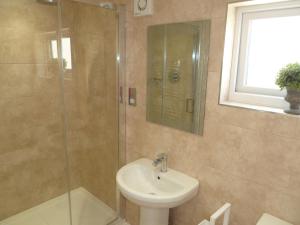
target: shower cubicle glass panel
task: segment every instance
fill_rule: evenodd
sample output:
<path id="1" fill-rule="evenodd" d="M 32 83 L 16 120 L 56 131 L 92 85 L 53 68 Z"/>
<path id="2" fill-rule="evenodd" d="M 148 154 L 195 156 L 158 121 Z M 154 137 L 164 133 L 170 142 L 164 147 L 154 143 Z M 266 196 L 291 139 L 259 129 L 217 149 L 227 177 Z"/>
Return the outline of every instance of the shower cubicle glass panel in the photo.
<path id="1" fill-rule="evenodd" d="M 68 0 L 55 1 L 51 0 L 12 0 L 0 2 L 0 121 L 0 225 L 69 225 L 105 225 L 116 219 L 117 215 L 115 174 L 118 168 L 119 156 L 119 137 L 118 68 L 116 59 L 118 50 L 118 17 L 117 8 L 112 4 L 95 4 L 96 1 L 85 0 L 81 2 Z"/>
<path id="2" fill-rule="evenodd" d="M 0 225 L 32 225 L 36 224 L 43 225 L 64 225 L 69 224 L 68 192 L 64 132 L 62 96 L 57 49 L 52 46 L 52 41 L 57 39 L 58 29 L 58 4 L 42 4 L 35 0 L 2 0 L 0 4 L 0 128 Z"/>
<path id="3" fill-rule="evenodd" d="M 118 167 L 118 104 L 117 97 L 118 77 L 116 60 L 117 52 L 118 20 L 116 8 L 113 4 L 106 4 L 98 5 L 68 0 L 63 0 L 62 5 L 62 36 L 66 41 L 62 43 L 62 52 L 64 60 L 64 91 L 67 120 L 67 136 L 68 154 L 70 161 L 71 195 L 72 217 L 73 225 L 90 225 L 107 224 L 116 218 L 116 187 L 115 178 Z"/>

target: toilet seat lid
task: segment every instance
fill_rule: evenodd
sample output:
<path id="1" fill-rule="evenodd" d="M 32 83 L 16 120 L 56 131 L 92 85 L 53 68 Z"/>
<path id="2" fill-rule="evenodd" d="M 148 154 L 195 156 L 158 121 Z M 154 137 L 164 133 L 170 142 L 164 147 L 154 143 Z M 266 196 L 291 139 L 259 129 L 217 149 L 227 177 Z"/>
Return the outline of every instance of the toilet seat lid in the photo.
<path id="1" fill-rule="evenodd" d="M 287 222 L 273 216 L 265 213 L 260 219 L 257 224 L 258 225 L 294 225 L 292 224 Z"/>

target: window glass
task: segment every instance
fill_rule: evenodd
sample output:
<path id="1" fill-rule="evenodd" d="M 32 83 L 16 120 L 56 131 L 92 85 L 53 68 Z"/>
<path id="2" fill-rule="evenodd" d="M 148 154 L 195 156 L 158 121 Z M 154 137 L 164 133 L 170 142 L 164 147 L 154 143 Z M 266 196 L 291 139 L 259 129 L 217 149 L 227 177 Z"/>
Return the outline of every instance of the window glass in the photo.
<path id="1" fill-rule="evenodd" d="M 279 89 L 275 82 L 279 70 L 289 63 L 300 62 L 300 16 L 290 16 L 288 17 L 278 17 L 250 20 L 249 26 L 248 43 L 248 50 L 246 58 L 247 60 L 245 70 L 245 86 L 274 89 Z"/>

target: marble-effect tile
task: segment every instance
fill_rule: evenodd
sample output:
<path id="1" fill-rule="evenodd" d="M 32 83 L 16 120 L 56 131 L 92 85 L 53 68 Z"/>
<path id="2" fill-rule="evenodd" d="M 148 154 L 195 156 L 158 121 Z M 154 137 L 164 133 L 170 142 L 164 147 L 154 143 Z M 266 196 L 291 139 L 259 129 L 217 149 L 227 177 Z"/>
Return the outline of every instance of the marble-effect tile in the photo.
<path id="1" fill-rule="evenodd" d="M 218 100 L 224 42 L 227 4 L 230 0 L 190 0 L 186 1 L 176 0 L 168 1 L 155 1 L 153 16 L 141 17 L 134 17 L 132 10 L 132 1 L 128 1 L 127 22 L 127 35 L 126 71 L 128 87 L 136 87 L 138 91 L 138 107 L 127 107 L 126 120 L 127 131 L 126 148 L 127 161 L 129 162 L 140 157 L 154 158 L 158 152 L 169 152 L 169 166 L 181 171 L 200 180 L 200 189 L 198 194 L 193 200 L 182 206 L 172 210 L 171 221 L 173 225 L 185 224 L 194 225 L 209 217 L 214 211 L 226 202 L 232 202 L 231 225 L 253 225 L 264 212 L 270 213 L 294 224 L 300 224 L 299 210 L 300 206 L 300 180 L 299 135 L 300 125 L 299 118 L 289 116 L 249 110 L 219 105 Z M 146 122 L 147 56 L 147 29 L 149 25 L 200 20 L 211 19 L 211 33 L 204 132 L 202 137 Z M 137 206 L 128 202 L 126 214 L 128 221 L 133 225 L 138 225 L 139 211 Z"/>

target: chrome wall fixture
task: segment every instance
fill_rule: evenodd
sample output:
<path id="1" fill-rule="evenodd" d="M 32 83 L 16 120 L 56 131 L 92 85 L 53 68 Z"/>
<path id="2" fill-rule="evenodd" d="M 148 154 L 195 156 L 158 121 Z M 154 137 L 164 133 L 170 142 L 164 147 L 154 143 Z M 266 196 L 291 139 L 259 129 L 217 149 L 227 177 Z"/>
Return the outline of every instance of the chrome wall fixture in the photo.
<path id="1" fill-rule="evenodd" d="M 38 3 L 52 5 L 56 5 L 57 4 L 57 0 L 36 0 Z"/>

